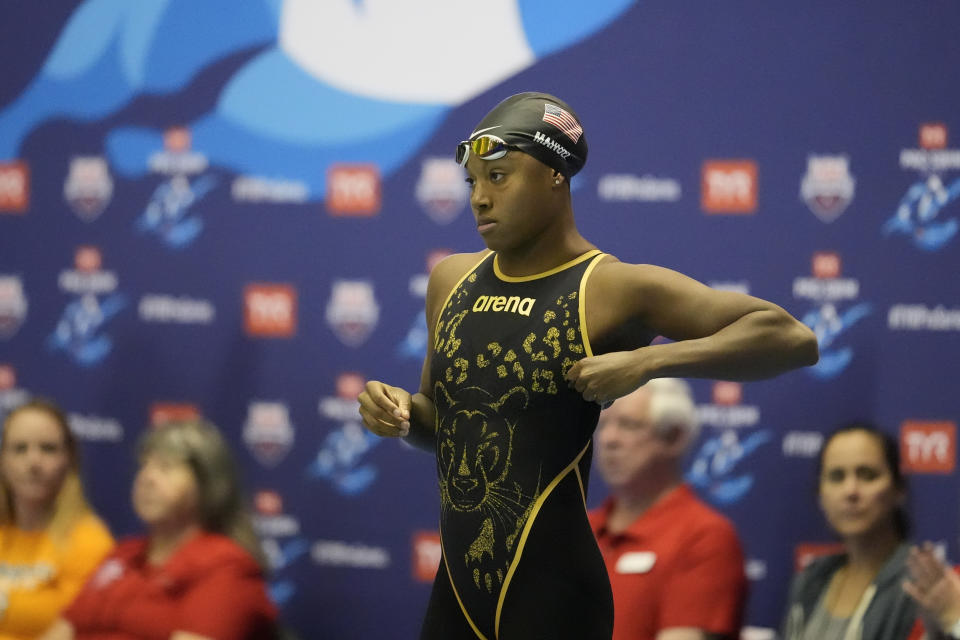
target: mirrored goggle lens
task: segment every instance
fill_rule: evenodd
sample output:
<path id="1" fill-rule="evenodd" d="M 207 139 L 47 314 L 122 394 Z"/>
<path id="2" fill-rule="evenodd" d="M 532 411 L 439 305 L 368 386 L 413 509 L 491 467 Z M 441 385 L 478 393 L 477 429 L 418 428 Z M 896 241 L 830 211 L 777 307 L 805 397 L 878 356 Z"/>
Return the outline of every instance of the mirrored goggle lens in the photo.
<path id="1" fill-rule="evenodd" d="M 508 150 L 507 144 L 501 139 L 494 136 L 481 136 L 473 140 L 461 142 L 457 147 L 456 160 L 460 166 L 464 166 L 471 150 L 479 158 L 487 160 L 492 160 L 500 158 L 504 156 Z"/>

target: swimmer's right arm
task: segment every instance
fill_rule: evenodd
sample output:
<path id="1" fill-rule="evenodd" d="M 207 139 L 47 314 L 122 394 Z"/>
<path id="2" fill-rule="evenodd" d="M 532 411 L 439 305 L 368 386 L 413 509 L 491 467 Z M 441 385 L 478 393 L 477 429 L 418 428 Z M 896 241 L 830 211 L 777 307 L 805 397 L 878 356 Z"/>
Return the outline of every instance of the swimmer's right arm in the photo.
<path id="1" fill-rule="evenodd" d="M 463 276 L 486 252 L 451 255 L 436 265 L 430 275 L 425 304 L 428 333 L 425 358 L 423 363 L 419 390 L 414 395 L 401 388 L 392 386 L 379 381 L 369 381 L 358 399 L 360 403 L 360 413 L 367 428 L 377 435 L 388 437 L 405 437 L 408 443 L 420 449 L 434 453 L 436 438 L 436 415 L 430 371 L 436 327 L 443 306 L 452 290 Z"/>

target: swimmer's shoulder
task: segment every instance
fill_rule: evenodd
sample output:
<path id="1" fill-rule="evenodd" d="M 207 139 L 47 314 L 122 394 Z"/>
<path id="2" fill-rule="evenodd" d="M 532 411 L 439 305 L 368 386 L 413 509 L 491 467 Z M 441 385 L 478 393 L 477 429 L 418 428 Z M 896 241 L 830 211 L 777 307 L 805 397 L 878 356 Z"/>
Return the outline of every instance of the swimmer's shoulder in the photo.
<path id="1" fill-rule="evenodd" d="M 457 284 L 471 271 L 493 252 L 486 249 L 478 252 L 452 254 L 438 262 L 433 268 L 430 275 L 427 293 L 427 310 L 428 316 L 433 317 L 439 311 L 439 307 L 446 299 Z"/>

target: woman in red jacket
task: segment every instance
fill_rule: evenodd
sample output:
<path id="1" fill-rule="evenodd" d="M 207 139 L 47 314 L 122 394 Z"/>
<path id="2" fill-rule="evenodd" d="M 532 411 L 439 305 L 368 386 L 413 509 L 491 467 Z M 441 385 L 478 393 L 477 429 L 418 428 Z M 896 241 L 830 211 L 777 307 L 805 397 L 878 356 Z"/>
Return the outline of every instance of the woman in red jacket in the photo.
<path id="1" fill-rule="evenodd" d="M 43 640 L 255 640 L 273 638 L 276 613 L 266 594 L 258 544 L 244 508 L 233 463 L 227 445 L 215 428 L 199 421 L 165 425 L 148 431 L 140 447 L 140 467 L 133 485 L 133 504 L 149 535 L 125 541 L 102 563 L 61 619 L 43 636 Z"/>

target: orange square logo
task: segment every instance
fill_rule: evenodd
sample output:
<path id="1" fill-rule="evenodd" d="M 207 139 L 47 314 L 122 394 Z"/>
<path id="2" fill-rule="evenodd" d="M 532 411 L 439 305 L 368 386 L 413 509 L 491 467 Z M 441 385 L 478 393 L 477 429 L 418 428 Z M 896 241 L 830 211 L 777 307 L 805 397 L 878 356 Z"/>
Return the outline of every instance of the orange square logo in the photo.
<path id="1" fill-rule="evenodd" d="M 23 161 L 15 161 L 11 162 L 0 162 L 0 212 L 13 213 L 25 213 L 29 204 L 30 173 L 28 164 Z"/>
<path id="2" fill-rule="evenodd" d="M 167 129 L 164 134 L 164 147 L 167 151 L 174 152 L 184 152 L 190 149 L 192 142 L 192 136 L 190 131 L 187 127 L 181 126 L 175 126 Z"/>
<path id="3" fill-rule="evenodd" d="M 941 123 L 923 123 L 919 129 L 919 144 L 921 148 L 931 150 L 947 148 L 947 128 L 945 124 Z"/>
<path id="4" fill-rule="evenodd" d="M 246 333 L 251 336 L 264 337 L 291 337 L 295 335 L 297 326 L 297 290 L 290 284 L 249 284 L 244 291 L 244 322 Z"/>
<path id="5" fill-rule="evenodd" d="M 419 582 L 432 582 L 436 575 L 441 559 L 441 540 L 438 532 L 416 531 L 413 536 L 412 543 L 412 568 L 413 578 Z"/>
<path id="6" fill-rule="evenodd" d="M 814 560 L 820 557 L 843 552 L 845 549 L 843 543 L 831 542 L 829 543 L 799 543 L 795 548 L 794 556 L 795 564 L 795 571 L 800 571 L 804 569 Z"/>
<path id="7" fill-rule="evenodd" d="M 102 255 L 99 249 L 93 246 L 79 246 L 75 252 L 75 267 L 77 271 L 86 272 L 92 272 L 99 271 L 102 265 Z"/>
<path id="8" fill-rule="evenodd" d="M 903 471 L 909 473 L 936 474 L 952 474 L 956 467 L 956 424 L 950 421 L 930 421 L 908 420 L 902 423 L 900 433 L 900 442 L 901 464 Z"/>
<path id="9" fill-rule="evenodd" d="M 713 386 L 712 391 L 712 398 L 713 404 L 728 406 L 739 405 L 742 401 L 742 384 L 738 382 L 728 381 L 716 381 Z"/>
<path id="10" fill-rule="evenodd" d="M 336 392 L 338 397 L 353 401 L 364 391 L 366 383 L 364 376 L 355 372 L 346 372 L 340 374 L 336 381 Z"/>
<path id="11" fill-rule="evenodd" d="M 840 255 L 835 252 L 814 252 L 812 259 L 812 273 L 815 278 L 822 279 L 832 279 L 840 276 L 842 267 Z"/>
<path id="12" fill-rule="evenodd" d="M 195 420 L 201 418 L 201 413 L 195 405 L 182 403 L 155 403 L 151 405 L 149 412 L 151 426 L 158 426 L 166 423 L 182 421 Z"/>
<path id="13" fill-rule="evenodd" d="M 346 217 L 369 217 L 377 214 L 381 207 L 381 187 L 379 171 L 375 164 L 336 164 L 329 168 L 327 176 L 326 208 L 332 215 Z"/>
<path id="14" fill-rule="evenodd" d="M 8 390 L 14 388 L 16 384 L 16 375 L 14 367 L 7 364 L 0 364 L 0 390 Z"/>
<path id="15" fill-rule="evenodd" d="M 278 492 L 270 490 L 263 490 L 256 492 L 254 498 L 254 507 L 257 513 L 266 516 L 274 516 L 282 514 L 283 510 L 283 501 L 281 496 Z"/>
<path id="16" fill-rule="evenodd" d="M 702 186 L 701 201 L 702 209 L 708 213 L 731 214 L 753 214 L 757 207 L 757 189 L 758 171 L 756 162 L 749 160 L 709 160 L 704 163 L 702 170 Z"/>

